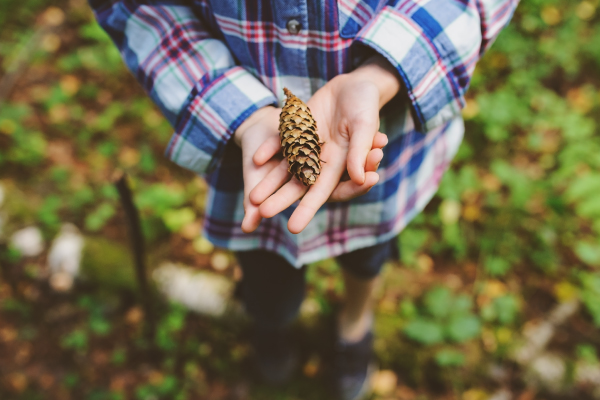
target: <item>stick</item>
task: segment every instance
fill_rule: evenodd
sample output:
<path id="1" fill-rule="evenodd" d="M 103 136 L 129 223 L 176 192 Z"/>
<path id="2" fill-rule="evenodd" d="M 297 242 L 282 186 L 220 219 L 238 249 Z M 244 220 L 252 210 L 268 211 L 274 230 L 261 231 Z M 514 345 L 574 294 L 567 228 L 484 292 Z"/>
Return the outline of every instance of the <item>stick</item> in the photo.
<path id="1" fill-rule="evenodd" d="M 145 334 L 150 343 L 153 343 L 154 336 L 156 331 L 156 323 L 148 281 L 145 262 L 145 247 L 138 210 L 134 203 L 131 191 L 128 184 L 126 173 L 118 173 L 115 181 L 115 185 L 119 193 L 121 203 L 126 216 L 133 258 L 135 267 L 136 275 L 140 290 L 142 306 L 145 314 Z"/>

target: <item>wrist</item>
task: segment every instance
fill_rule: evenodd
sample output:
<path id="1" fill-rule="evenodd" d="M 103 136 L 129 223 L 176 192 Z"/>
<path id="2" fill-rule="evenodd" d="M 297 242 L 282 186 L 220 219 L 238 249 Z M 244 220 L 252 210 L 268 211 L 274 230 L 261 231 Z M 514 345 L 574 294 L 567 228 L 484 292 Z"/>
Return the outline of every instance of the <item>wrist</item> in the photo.
<path id="1" fill-rule="evenodd" d="M 248 129 L 259 121 L 268 114 L 274 111 L 276 107 L 270 106 L 266 106 L 259 109 L 252 113 L 249 117 L 244 120 L 236 130 L 233 135 L 233 139 L 235 143 L 238 147 L 242 147 L 241 146 L 242 137 Z"/>
<path id="2" fill-rule="evenodd" d="M 350 73 L 359 79 L 366 80 L 376 86 L 379 92 L 379 107 L 380 109 L 396 95 L 400 90 L 402 85 L 400 76 L 398 72 L 392 64 L 379 54 L 376 54 L 369 58 L 357 68 Z"/>

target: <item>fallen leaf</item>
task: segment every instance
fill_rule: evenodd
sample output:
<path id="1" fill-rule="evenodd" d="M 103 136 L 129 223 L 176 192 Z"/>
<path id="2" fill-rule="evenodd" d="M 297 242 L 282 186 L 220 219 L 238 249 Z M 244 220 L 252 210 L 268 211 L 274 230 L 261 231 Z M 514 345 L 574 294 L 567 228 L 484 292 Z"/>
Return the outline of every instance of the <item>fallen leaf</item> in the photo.
<path id="1" fill-rule="evenodd" d="M 73 75 L 66 75 L 61 78 L 60 82 L 60 86 L 64 93 L 70 96 L 76 94 L 81 86 L 81 82 L 80 79 Z"/>
<path id="2" fill-rule="evenodd" d="M 431 272 L 434 266 L 434 262 L 433 259 L 429 256 L 425 254 L 419 254 L 417 258 L 417 267 L 418 267 L 420 271 L 427 273 Z"/>
<path id="3" fill-rule="evenodd" d="M 559 10 L 554 6 L 549 6 L 544 7 L 541 12 L 541 17 L 544 22 L 548 25 L 553 26 L 558 24 L 561 20 L 561 14 Z"/>
<path id="4" fill-rule="evenodd" d="M 60 47 L 61 43 L 61 39 L 60 38 L 57 34 L 53 33 L 47 33 L 42 39 L 40 45 L 43 50 L 47 52 L 52 53 L 56 52 Z"/>
<path id="5" fill-rule="evenodd" d="M 210 263 L 213 268 L 214 269 L 218 271 L 223 271 L 227 269 L 229 265 L 229 258 L 225 253 L 217 252 L 211 257 Z"/>
<path id="6" fill-rule="evenodd" d="M 462 111 L 462 115 L 465 120 L 469 120 L 475 118 L 479 113 L 480 109 L 478 104 L 475 99 L 466 99 L 466 104 Z"/>
<path id="7" fill-rule="evenodd" d="M 581 19 L 585 21 L 591 20 L 594 16 L 596 12 L 596 5 L 590 1 L 581 1 L 576 8 L 576 15 Z"/>
<path id="8" fill-rule="evenodd" d="M 11 373 L 6 376 L 6 382 L 9 389 L 10 390 L 17 393 L 21 393 L 27 388 L 28 384 L 27 378 L 24 374 L 20 373 Z"/>
<path id="9" fill-rule="evenodd" d="M 52 274 L 49 281 L 50 285 L 55 291 L 60 292 L 66 292 L 70 290 L 73 286 L 74 280 L 72 275 L 65 271 L 59 271 Z"/>
<path id="10" fill-rule="evenodd" d="M 311 378 L 313 377 L 318 373 L 320 365 L 320 358 L 317 354 L 312 354 L 304 365 L 303 368 L 303 374 L 308 377 Z"/>
<path id="11" fill-rule="evenodd" d="M 124 147 L 119 154 L 119 161 L 123 167 L 127 168 L 132 167 L 138 164 L 140 160 L 141 156 L 140 152 L 136 149 L 129 147 Z"/>
<path id="12" fill-rule="evenodd" d="M 189 240 L 194 240 L 199 235 L 201 228 L 201 222 L 199 221 L 195 221 L 193 222 L 188 224 L 183 227 L 180 232 L 181 236 Z"/>
<path id="13" fill-rule="evenodd" d="M 136 325 L 140 323 L 143 318 L 144 315 L 142 309 L 138 306 L 134 306 L 128 311 L 125 317 L 126 322 L 131 325 Z"/>
<path id="14" fill-rule="evenodd" d="M 6 342 L 7 343 L 11 342 L 17 338 L 18 334 L 17 330 L 11 327 L 7 326 L 0 328 L 0 341 Z"/>
<path id="15" fill-rule="evenodd" d="M 207 254 L 211 253 L 214 249 L 214 245 L 205 238 L 202 236 L 198 236 L 194 239 L 193 243 L 193 247 L 198 253 L 203 254 Z"/>
<path id="16" fill-rule="evenodd" d="M 55 379 L 53 375 L 49 373 L 44 373 L 40 375 L 38 379 L 38 383 L 43 390 L 47 390 L 51 388 L 54 384 L 55 383 Z"/>
<path id="17" fill-rule="evenodd" d="M 440 211 L 440 215 L 442 222 L 446 225 L 450 225 L 454 224 L 459 220 L 461 212 L 461 206 L 459 202 L 454 200 L 446 199 L 441 203 L 439 211 Z"/>
<path id="18" fill-rule="evenodd" d="M 57 7 L 50 7 L 45 10 L 42 16 L 42 22 L 46 25 L 55 27 L 60 25 L 64 22 L 65 18 L 64 11 Z"/>
<path id="19" fill-rule="evenodd" d="M 373 391 L 376 395 L 384 396 L 392 394 L 396 388 L 397 384 L 397 376 L 394 371 L 388 370 L 381 370 L 374 373 L 371 379 L 371 383 Z"/>
<path id="20" fill-rule="evenodd" d="M 471 389 L 465 392 L 464 392 L 462 396 L 462 400 L 485 400 L 489 398 L 488 393 L 481 389 Z"/>

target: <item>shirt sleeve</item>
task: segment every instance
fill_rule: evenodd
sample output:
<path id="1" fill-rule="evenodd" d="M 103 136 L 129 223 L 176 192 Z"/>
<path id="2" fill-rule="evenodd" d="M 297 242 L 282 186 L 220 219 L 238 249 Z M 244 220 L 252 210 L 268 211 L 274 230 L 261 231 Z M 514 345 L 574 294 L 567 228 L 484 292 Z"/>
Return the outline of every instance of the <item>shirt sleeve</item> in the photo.
<path id="1" fill-rule="evenodd" d="M 383 55 L 397 68 L 412 104 L 412 112 L 418 131 L 426 132 L 441 125 L 458 116 L 465 103 L 464 98 L 477 62 L 493 42 L 501 30 L 510 20 L 519 0 L 440 0 L 418 1 L 391 1 L 363 26 L 355 37 L 355 41 L 371 48 Z"/>
<path id="2" fill-rule="evenodd" d="M 241 123 L 256 110 L 264 106 L 277 104 L 277 98 L 253 74 L 235 63 L 234 58 L 224 42 L 214 37 L 206 24 L 194 14 L 184 0 L 165 1 L 89 0 L 98 22 L 111 37 L 119 49 L 127 66 L 174 127 L 175 131 L 167 147 L 166 155 L 177 164 L 200 174 L 208 173 L 217 166 L 227 143 Z"/>

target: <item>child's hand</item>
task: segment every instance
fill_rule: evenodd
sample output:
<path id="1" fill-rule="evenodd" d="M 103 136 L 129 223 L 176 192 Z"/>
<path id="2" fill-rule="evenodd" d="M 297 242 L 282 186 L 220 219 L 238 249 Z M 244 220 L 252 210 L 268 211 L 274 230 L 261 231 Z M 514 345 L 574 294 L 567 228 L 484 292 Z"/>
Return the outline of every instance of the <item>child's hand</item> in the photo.
<path id="1" fill-rule="evenodd" d="M 269 165 L 270 173 L 250 192 L 250 199 L 254 205 L 260 204 L 259 210 L 262 217 L 269 218 L 284 210 L 300 198 L 303 198 L 289 220 L 288 229 L 293 233 L 299 233 L 305 228 L 318 210 L 328 199 L 345 200 L 365 193 L 378 182 L 379 177 L 372 166 L 378 164 L 384 154 L 378 147 L 379 109 L 397 93 L 400 87 L 400 81 L 391 65 L 378 56 L 353 72 L 338 76 L 317 91 L 307 103 L 316 121 L 320 138 L 325 144 L 322 148 L 321 158 L 326 162 L 316 183 L 309 189 L 296 179 L 288 181 L 289 175 L 285 167 L 286 161 L 282 161 L 278 168 L 271 167 L 271 161 L 263 165 Z M 253 160 L 259 165 L 268 158 L 259 155 L 271 153 L 273 143 L 266 143 L 258 151 Z M 340 181 L 346 169 L 351 180 L 344 182 Z"/>
<path id="2" fill-rule="evenodd" d="M 265 143 L 270 143 L 269 139 L 274 138 L 278 140 L 279 136 L 278 126 L 281 109 L 270 106 L 259 109 L 253 113 L 249 118 L 245 120 L 235 132 L 234 139 L 237 145 L 241 147 L 243 160 L 244 202 L 245 215 L 241 227 L 244 232 L 248 233 L 254 231 L 259 225 L 262 219 L 260 214 L 258 205 L 252 204 L 249 200 L 249 192 L 279 164 L 280 159 L 275 158 L 271 158 L 261 165 L 256 165 L 252 159 L 259 147 Z"/>
<path id="3" fill-rule="evenodd" d="M 265 107 L 252 114 L 235 132 L 234 141 L 242 149 L 244 190 L 244 203 L 245 215 L 241 226 L 243 231 L 247 233 L 251 232 L 258 228 L 262 218 L 259 212 L 259 205 L 249 202 L 249 194 L 254 187 L 273 171 L 283 166 L 283 172 L 287 174 L 287 160 L 282 160 L 278 127 L 281 109 L 273 107 Z M 366 167 L 368 171 L 375 171 L 383 155 L 381 148 L 387 144 L 387 137 L 379 133 L 373 143 L 373 150 L 369 156 L 369 160 Z M 362 194 L 352 185 L 345 183 L 340 183 L 338 189 L 332 195 L 331 201 L 345 201 Z M 256 163 L 257 159 L 263 161 Z"/>

